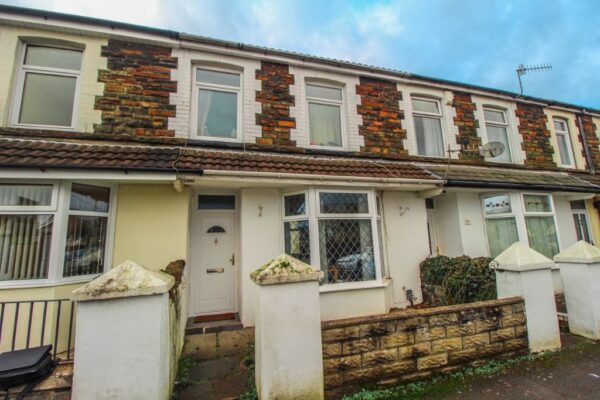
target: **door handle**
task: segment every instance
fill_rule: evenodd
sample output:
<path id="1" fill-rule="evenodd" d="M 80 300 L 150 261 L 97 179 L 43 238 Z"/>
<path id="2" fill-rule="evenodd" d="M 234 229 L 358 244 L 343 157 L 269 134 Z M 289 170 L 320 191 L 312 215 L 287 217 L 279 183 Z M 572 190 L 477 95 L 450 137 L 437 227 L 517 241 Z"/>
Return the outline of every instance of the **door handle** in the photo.
<path id="1" fill-rule="evenodd" d="M 232 266 L 235 265 L 235 255 L 233 252 L 232 256 L 229 261 L 230 261 Z"/>
<path id="2" fill-rule="evenodd" d="M 209 273 L 222 273 L 224 272 L 224 268 L 213 268 L 211 269 L 207 269 L 206 272 Z"/>

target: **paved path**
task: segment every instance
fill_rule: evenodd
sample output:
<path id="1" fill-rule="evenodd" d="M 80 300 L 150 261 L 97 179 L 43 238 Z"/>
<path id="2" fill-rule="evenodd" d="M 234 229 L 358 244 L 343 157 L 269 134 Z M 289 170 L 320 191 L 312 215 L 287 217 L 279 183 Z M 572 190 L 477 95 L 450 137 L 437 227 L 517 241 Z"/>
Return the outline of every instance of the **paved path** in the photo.
<path id="1" fill-rule="evenodd" d="M 561 399 L 578 400 L 600 400 L 600 342 L 593 342 L 570 335 L 562 335 L 564 350 L 559 354 L 545 359 L 523 363 L 510 368 L 505 374 L 489 377 L 473 379 L 443 395 L 435 395 L 423 398 L 435 400 L 485 400 L 489 399 L 518 400 L 522 399 L 541 400 L 557 400 Z"/>

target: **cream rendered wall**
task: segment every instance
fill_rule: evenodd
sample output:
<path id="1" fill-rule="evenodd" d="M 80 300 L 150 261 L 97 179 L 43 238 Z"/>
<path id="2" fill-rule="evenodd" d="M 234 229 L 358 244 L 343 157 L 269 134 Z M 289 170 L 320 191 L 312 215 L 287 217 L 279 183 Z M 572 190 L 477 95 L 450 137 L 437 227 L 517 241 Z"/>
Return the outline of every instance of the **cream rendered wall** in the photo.
<path id="1" fill-rule="evenodd" d="M 408 192 L 383 192 L 383 199 L 385 242 L 387 266 L 392 282 L 392 307 L 404 307 L 409 305 L 405 293 L 406 289 L 412 289 L 418 303 L 422 301 L 419 263 L 429 255 L 429 249 L 427 227 L 427 217 L 424 199 L 418 197 L 416 193 Z"/>
<path id="2" fill-rule="evenodd" d="M 181 193 L 177 193 L 171 185 L 121 185 L 118 190 L 118 198 L 113 257 L 113 267 L 129 259 L 152 270 L 157 270 L 165 268 L 169 262 L 179 259 L 187 260 L 188 248 L 189 214 L 190 194 L 188 189 Z"/>
<path id="3" fill-rule="evenodd" d="M 245 326 L 254 326 L 256 287 L 249 277 L 252 272 L 283 252 L 282 239 L 281 206 L 281 195 L 279 189 L 251 188 L 240 190 L 240 274 L 239 278 L 240 304 L 240 319 Z"/>
<path id="4" fill-rule="evenodd" d="M 461 236 L 463 253 L 472 257 L 481 257 L 488 256 L 489 252 L 487 244 L 484 219 L 483 218 L 480 194 L 473 192 L 457 192 L 458 216 L 458 220 Z"/>
<path id="5" fill-rule="evenodd" d="M 18 59 L 21 49 L 20 37 L 63 40 L 86 45 L 83 54 L 79 95 L 75 102 L 76 122 L 76 132 L 93 132 L 93 125 L 100 122 L 101 112 L 94 110 L 95 96 L 103 94 L 104 85 L 97 81 L 99 69 L 106 69 L 107 59 L 101 56 L 101 46 L 106 45 L 107 39 L 96 38 L 89 36 L 82 36 L 71 34 L 7 26 L 0 26 L 0 93 L 6 94 L 0 97 L 0 114 L 3 126 L 9 126 L 9 113 L 13 96 L 15 79 L 20 60 Z"/>
<path id="6" fill-rule="evenodd" d="M 439 246 L 440 250 L 440 254 L 452 257 L 459 256 L 464 254 L 463 245 L 461 237 L 458 207 L 457 193 L 446 193 L 435 198 L 435 209 L 437 221 Z"/>
<path id="7" fill-rule="evenodd" d="M 545 108 L 545 112 L 548 117 L 548 121 L 547 126 L 551 133 L 551 142 L 555 152 L 554 153 L 553 158 L 557 165 L 560 166 L 560 158 L 558 144 L 554 127 L 553 120 L 555 118 L 560 118 L 567 121 L 572 151 L 575 162 L 575 168 L 578 169 L 584 170 L 586 163 L 583 155 L 584 153 L 583 146 L 579 138 L 579 131 L 576 122 L 576 118 L 575 114 L 566 111 L 550 109 L 551 108 Z"/>

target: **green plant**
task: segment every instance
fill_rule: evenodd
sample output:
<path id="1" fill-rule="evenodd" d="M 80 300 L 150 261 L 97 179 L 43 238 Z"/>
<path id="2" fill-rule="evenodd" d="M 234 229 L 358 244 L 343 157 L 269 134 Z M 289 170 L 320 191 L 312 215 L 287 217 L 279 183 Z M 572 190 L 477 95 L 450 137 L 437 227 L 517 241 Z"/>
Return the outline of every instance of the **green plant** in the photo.
<path id="1" fill-rule="evenodd" d="M 489 268 L 490 258 L 481 257 L 473 258 L 466 256 L 457 257 L 438 256 L 425 259 L 420 265 L 421 277 L 427 299 L 432 305 L 449 305 L 496 299 L 496 284 L 494 271 Z"/>
<path id="2" fill-rule="evenodd" d="M 255 373 L 254 344 L 250 343 L 247 348 L 242 361 L 243 365 L 248 368 L 249 372 L 248 377 L 248 390 L 239 397 L 239 400 L 258 400 L 258 396 L 256 387 L 255 382 Z"/>

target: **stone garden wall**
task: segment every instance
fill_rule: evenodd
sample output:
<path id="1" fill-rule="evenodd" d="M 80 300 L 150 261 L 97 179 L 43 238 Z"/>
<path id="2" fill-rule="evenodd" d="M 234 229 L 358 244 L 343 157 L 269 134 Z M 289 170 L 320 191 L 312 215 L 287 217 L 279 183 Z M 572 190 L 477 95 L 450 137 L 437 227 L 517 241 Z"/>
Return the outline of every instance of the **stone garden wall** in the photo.
<path id="1" fill-rule="evenodd" d="M 324 322 L 322 328 L 325 389 L 328 398 L 334 398 L 369 385 L 385 386 L 418 379 L 423 379 L 435 374 L 448 372 L 487 358 L 509 358 L 528 352 L 524 303 L 521 298 L 505 299 L 441 307 L 409 310 L 374 316 Z"/>

